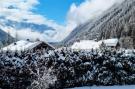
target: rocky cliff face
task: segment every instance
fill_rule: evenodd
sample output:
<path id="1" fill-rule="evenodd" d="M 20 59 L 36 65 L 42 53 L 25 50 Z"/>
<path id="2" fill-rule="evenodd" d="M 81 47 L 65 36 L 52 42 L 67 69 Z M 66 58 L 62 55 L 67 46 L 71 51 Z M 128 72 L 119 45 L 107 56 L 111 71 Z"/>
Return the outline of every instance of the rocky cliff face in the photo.
<path id="1" fill-rule="evenodd" d="M 93 20 L 89 21 L 88 22 L 83 24 L 79 26 L 72 32 L 71 33 L 62 43 L 65 44 L 71 44 L 75 41 L 79 39 L 80 40 L 98 39 L 97 40 L 112 38 L 118 38 L 120 39 L 120 43 L 122 47 L 129 48 L 135 48 L 134 46 L 135 44 L 135 0 L 126 0 L 121 3 L 122 4 L 117 4 L 113 6 L 113 7 L 109 9 L 103 14 L 99 17 Z"/>

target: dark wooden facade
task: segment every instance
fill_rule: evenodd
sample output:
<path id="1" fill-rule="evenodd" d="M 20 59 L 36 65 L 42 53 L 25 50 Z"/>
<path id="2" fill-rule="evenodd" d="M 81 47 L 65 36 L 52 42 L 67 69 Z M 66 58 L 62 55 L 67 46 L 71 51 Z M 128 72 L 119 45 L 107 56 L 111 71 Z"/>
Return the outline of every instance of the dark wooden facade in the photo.
<path id="1" fill-rule="evenodd" d="M 36 43 L 33 47 L 32 46 L 30 50 L 34 51 L 41 50 L 48 50 L 46 51 L 51 50 L 55 50 L 55 48 L 51 45 L 45 42 L 39 41 L 38 40 L 37 45 Z"/>

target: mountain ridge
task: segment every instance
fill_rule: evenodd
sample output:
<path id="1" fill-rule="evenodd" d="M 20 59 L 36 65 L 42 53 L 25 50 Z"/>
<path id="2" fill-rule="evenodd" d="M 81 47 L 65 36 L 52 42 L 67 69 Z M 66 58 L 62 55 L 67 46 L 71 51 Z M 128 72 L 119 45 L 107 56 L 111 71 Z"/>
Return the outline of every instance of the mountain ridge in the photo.
<path id="1" fill-rule="evenodd" d="M 135 11 L 135 0 L 124 0 L 122 3 L 116 4 L 112 7 L 106 11 L 100 16 L 91 21 L 90 19 L 88 22 L 81 25 L 74 29 L 68 37 L 62 41 L 62 44 L 65 45 L 70 45 L 72 44 L 79 39 L 80 40 L 91 40 L 95 39 L 98 40 L 112 38 L 118 38 L 120 41 L 121 47 L 125 47 L 134 48 L 135 40 L 133 37 L 135 34 L 135 29 L 134 31 L 135 25 L 135 15 L 134 17 Z M 76 35 L 71 35 L 74 34 Z M 128 41 L 129 39 L 129 43 Z"/>
<path id="2" fill-rule="evenodd" d="M 13 42 L 16 40 L 9 34 L 5 32 L 1 29 L 0 30 L 0 48 L 4 46 L 8 45 Z"/>

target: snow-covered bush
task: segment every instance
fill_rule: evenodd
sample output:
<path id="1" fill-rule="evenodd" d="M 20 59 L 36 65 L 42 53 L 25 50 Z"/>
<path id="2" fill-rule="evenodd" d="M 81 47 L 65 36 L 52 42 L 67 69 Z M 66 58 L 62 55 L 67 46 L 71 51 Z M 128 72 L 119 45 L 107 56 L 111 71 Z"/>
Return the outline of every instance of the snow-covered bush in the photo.
<path id="1" fill-rule="evenodd" d="M 47 89 L 51 87 L 56 87 L 55 84 L 57 81 L 57 77 L 53 74 L 52 73 L 52 69 L 44 69 L 43 72 L 44 70 L 43 75 L 39 74 L 39 70 L 38 73 L 38 78 L 37 79 L 32 82 L 34 83 L 32 83 L 30 88 L 35 89 Z"/>
<path id="2" fill-rule="evenodd" d="M 66 48 L 50 51 L 39 50 L 36 52 L 14 52 L 16 53 L 10 52 L 1 52 L 0 55 L 0 88 L 5 89 L 28 89 L 26 88 L 33 89 L 59 89 L 73 87 L 77 86 L 98 85 L 114 85 L 131 84 L 135 84 L 135 64 L 134 66 L 135 60 L 135 54 L 133 51 L 132 55 L 134 56 L 126 55 L 124 56 L 125 52 L 124 51 L 120 51 L 102 50 L 103 51 L 93 50 L 88 51 L 82 50 L 73 50 Z"/>

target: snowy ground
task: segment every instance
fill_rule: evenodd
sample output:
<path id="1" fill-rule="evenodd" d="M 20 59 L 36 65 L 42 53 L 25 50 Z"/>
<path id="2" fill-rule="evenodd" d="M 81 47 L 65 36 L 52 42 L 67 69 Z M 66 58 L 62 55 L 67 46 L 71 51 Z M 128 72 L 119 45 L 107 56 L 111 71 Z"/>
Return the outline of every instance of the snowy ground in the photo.
<path id="1" fill-rule="evenodd" d="M 132 86 L 113 86 L 101 87 L 95 87 L 97 86 L 93 87 L 84 87 L 72 88 L 68 88 L 71 89 L 135 89 L 135 85 L 130 85 Z"/>

